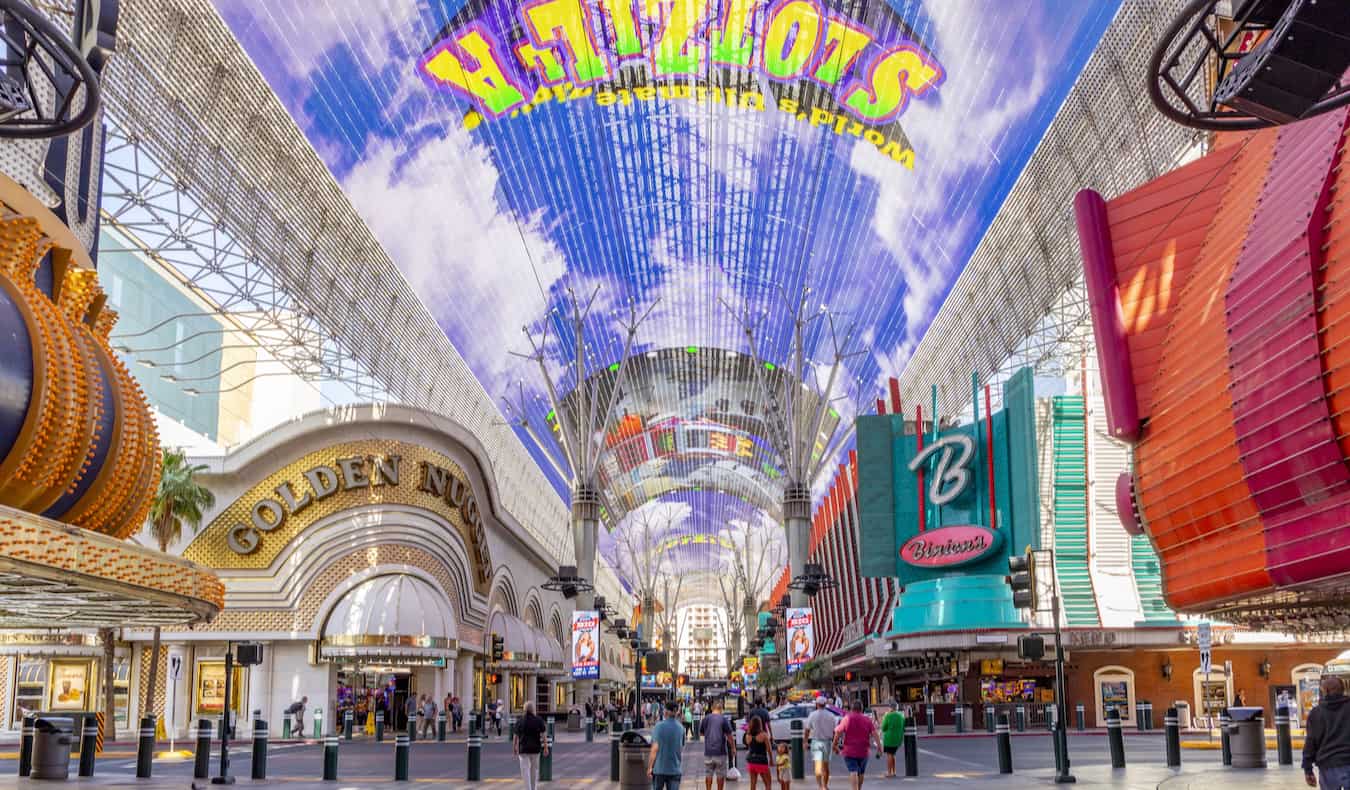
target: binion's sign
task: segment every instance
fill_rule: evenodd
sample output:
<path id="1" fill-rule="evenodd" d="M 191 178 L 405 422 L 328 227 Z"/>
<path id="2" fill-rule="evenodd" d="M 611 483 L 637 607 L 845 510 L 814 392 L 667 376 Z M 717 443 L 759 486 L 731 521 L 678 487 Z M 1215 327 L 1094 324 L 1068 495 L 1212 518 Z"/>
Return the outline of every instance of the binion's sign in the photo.
<path id="1" fill-rule="evenodd" d="M 998 532 L 979 525 L 953 525 L 927 530 L 912 537 L 903 543 L 900 549 L 900 558 L 913 566 L 927 568 L 956 567 L 980 560 L 1001 546 L 1002 538 Z"/>

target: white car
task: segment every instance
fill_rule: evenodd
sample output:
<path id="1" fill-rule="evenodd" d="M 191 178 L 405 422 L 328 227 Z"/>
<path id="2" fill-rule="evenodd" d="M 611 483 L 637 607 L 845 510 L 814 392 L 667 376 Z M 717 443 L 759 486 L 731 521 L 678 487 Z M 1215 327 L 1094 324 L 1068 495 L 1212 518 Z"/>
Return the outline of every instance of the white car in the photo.
<path id="1" fill-rule="evenodd" d="M 797 720 L 801 721 L 803 735 L 806 727 L 806 720 L 815 709 L 814 703 L 790 703 L 774 709 L 770 711 L 770 726 L 772 737 L 776 740 L 789 740 L 792 735 L 792 721 Z M 738 746 L 746 730 L 748 718 L 736 720 Z M 845 715 L 844 711 L 832 705 L 824 706 L 835 718 L 837 723 Z"/>

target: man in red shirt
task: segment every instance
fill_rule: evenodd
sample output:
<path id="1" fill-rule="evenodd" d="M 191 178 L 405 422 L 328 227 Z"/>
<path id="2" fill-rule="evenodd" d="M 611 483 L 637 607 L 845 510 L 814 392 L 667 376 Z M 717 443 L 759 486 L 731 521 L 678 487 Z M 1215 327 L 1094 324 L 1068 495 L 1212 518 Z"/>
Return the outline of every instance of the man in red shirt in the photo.
<path id="1" fill-rule="evenodd" d="M 874 721 L 864 714 L 861 701 L 854 700 L 849 710 L 835 730 L 834 741 L 835 750 L 843 756 L 853 790 L 858 790 L 862 787 L 869 755 L 874 754 L 879 758 L 882 750 L 882 744 Z"/>

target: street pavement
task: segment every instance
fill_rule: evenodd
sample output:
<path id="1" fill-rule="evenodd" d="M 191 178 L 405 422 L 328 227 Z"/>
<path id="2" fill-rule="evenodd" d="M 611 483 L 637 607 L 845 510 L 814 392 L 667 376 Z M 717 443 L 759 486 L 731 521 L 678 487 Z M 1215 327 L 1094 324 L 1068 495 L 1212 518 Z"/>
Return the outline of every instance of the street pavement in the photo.
<path id="1" fill-rule="evenodd" d="M 1219 751 L 1184 751 L 1181 771 L 1165 768 L 1163 738 L 1149 735 L 1125 736 L 1127 768 L 1112 770 L 1105 736 L 1091 734 L 1070 736 L 1071 769 L 1082 786 L 1187 790 L 1303 787 L 1301 773 L 1294 767 L 1277 767 L 1274 751 L 1269 756 L 1270 768 L 1264 771 L 1238 771 L 1221 767 Z M 919 779 L 883 779 L 884 759 L 869 762 L 866 787 L 996 786 L 1004 790 L 1051 785 L 1054 772 L 1051 740 L 1046 734 L 1026 734 L 1013 737 L 1014 774 L 998 775 L 994 737 L 980 734 L 961 737 L 919 737 Z M 312 742 L 277 743 L 267 751 L 267 781 L 250 781 L 250 744 L 231 744 L 230 772 L 242 785 L 283 786 L 290 790 L 407 787 L 408 783 L 394 783 L 394 743 L 360 739 L 339 743 L 338 782 L 322 782 L 322 746 Z M 522 786 L 509 741 L 493 737 L 483 747 L 481 784 L 465 782 L 466 746 L 462 736 L 445 743 L 418 741 L 411 747 L 410 776 L 413 784 L 453 788 Z M 155 760 L 152 780 L 135 780 L 134 745 L 114 743 L 98 762 L 95 778 L 77 780 L 71 763 L 72 781 L 92 787 L 190 788 L 193 760 L 163 756 Z M 618 786 L 610 781 L 610 744 L 603 737 L 588 745 L 578 735 L 560 733 L 554 752 L 553 788 Z M 0 754 L 0 790 L 12 787 L 50 787 L 52 783 L 18 779 L 13 751 Z M 684 758 L 686 789 L 702 788 L 702 743 L 689 743 Z M 848 789 L 848 777 L 837 755 L 832 762 L 832 789 Z M 793 781 L 792 788 L 814 788 L 808 764 L 806 779 Z M 211 776 L 218 775 L 219 745 L 213 743 Z M 729 787 L 749 787 L 745 779 Z M 903 774 L 903 759 L 899 759 L 898 772 Z"/>

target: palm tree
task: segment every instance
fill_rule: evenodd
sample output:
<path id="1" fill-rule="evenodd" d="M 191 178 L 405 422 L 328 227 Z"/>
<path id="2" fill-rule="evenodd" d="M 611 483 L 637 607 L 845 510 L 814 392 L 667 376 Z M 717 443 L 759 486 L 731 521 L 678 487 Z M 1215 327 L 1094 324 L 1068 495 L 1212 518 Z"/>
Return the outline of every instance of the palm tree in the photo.
<path id="1" fill-rule="evenodd" d="M 195 474 L 207 469 L 207 465 L 190 465 L 183 449 L 167 449 L 163 451 L 161 479 L 150 509 L 150 531 L 162 552 L 181 538 L 185 524 L 194 532 L 200 527 L 205 511 L 215 504 L 215 497 L 211 491 L 196 481 Z M 161 643 L 161 627 L 154 626 L 149 681 L 147 686 L 144 709 L 148 715 L 152 713 L 153 693 L 157 683 L 158 659 Z"/>

